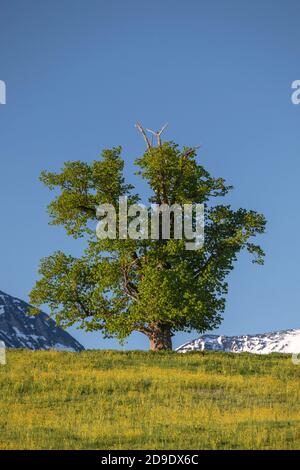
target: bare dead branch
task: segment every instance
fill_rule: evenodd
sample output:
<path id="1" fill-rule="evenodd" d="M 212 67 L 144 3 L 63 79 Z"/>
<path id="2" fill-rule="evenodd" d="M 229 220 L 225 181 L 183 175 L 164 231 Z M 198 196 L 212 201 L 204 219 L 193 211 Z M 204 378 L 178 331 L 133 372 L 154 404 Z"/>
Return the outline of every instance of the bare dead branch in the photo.
<path id="1" fill-rule="evenodd" d="M 166 123 L 166 125 L 165 123 L 159 132 L 159 135 L 161 135 L 164 131 L 168 125 L 168 123 Z"/>
<path id="2" fill-rule="evenodd" d="M 169 124 L 167 123 L 158 131 L 154 131 L 150 129 L 146 129 L 147 131 L 151 133 L 156 137 L 157 141 L 157 144 L 160 148 L 161 144 L 161 135 L 167 126 Z"/>
<path id="3" fill-rule="evenodd" d="M 144 129 L 143 128 L 140 124 L 140 123 L 137 122 L 135 125 L 135 126 L 139 131 L 142 135 L 146 144 L 148 151 L 151 147 L 151 145 L 149 140 Z"/>

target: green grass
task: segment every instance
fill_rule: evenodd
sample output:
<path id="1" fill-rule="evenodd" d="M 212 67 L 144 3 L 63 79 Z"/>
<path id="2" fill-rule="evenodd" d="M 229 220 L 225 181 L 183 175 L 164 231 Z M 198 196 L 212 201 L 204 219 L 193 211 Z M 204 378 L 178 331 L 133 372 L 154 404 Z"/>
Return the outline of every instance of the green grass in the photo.
<path id="1" fill-rule="evenodd" d="M 276 354 L 265 356 L 243 354 L 211 353 L 193 353 L 189 354 L 100 351 L 87 351 L 80 353 L 50 352 L 34 352 L 21 350 L 7 352 L 7 365 L 0 367 L 0 449 L 300 449 L 300 366 L 293 365 L 289 356 Z"/>

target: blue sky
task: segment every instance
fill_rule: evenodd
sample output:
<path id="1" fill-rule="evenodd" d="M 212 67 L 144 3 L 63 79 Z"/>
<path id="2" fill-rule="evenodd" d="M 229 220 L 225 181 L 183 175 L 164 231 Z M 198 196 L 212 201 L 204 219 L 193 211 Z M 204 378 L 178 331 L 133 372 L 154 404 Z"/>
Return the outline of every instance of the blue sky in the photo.
<path id="1" fill-rule="evenodd" d="M 122 144 L 127 178 L 145 195 L 144 185 L 134 175 L 133 161 L 145 148 L 133 125 L 139 119 L 146 127 L 157 128 L 169 121 L 165 138 L 175 140 L 181 145 L 202 145 L 198 158 L 214 175 L 225 177 L 235 188 L 228 200 L 235 208 L 244 207 L 262 211 L 268 219 L 267 232 L 260 240 L 267 254 L 265 267 L 252 265 L 247 255 L 242 255 L 229 279 L 230 289 L 223 323 L 218 331 L 222 334 L 239 334 L 300 327 L 299 275 L 300 253 L 298 244 L 300 228 L 299 193 L 300 171 L 300 106 L 291 104 L 291 83 L 300 77 L 299 58 L 300 30 L 299 25 L 300 3 L 296 0 L 222 0 L 150 1 L 53 0 L 49 2 L 0 0 L 0 80 L 5 80 L 7 87 L 7 104 L 0 106 L 0 123 L 1 197 L 0 289 L 26 300 L 36 278 L 39 259 L 58 249 L 80 255 L 81 243 L 68 238 L 62 229 L 49 226 L 46 207 L 52 196 L 37 180 L 41 169 L 59 170 L 65 160 L 80 159 L 90 161 L 97 158 L 103 148 Z M 103 340 L 100 333 L 88 334 L 72 329 L 72 333 L 87 347 L 111 348 L 120 346 L 115 341 Z M 147 340 L 137 334 L 131 338 L 126 348 L 147 348 Z M 196 335 L 178 334 L 173 341 L 175 346 Z"/>

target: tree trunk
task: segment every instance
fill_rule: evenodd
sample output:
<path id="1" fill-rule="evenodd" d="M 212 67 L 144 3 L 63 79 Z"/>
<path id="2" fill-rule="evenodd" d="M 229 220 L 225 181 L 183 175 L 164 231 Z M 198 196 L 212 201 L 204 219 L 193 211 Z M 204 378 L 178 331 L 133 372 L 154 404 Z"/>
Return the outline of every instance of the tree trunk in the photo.
<path id="1" fill-rule="evenodd" d="M 155 325 L 152 332 L 149 336 L 150 342 L 150 349 L 153 351 L 159 351 L 172 350 L 172 335 L 171 331 L 169 327 L 159 325 Z"/>

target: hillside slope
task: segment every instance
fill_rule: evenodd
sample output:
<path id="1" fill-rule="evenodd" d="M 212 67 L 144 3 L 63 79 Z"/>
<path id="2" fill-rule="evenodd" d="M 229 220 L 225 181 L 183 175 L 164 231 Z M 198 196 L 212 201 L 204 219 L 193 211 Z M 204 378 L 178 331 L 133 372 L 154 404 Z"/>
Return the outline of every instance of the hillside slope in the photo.
<path id="1" fill-rule="evenodd" d="M 84 351 L 78 354 L 65 352 L 17 350 L 7 350 L 7 365 L 0 367 L 0 449 L 163 449 L 300 449 L 300 367 L 293 364 L 290 357 L 284 354 L 262 355 L 209 352 L 185 354 L 124 351 Z"/>

